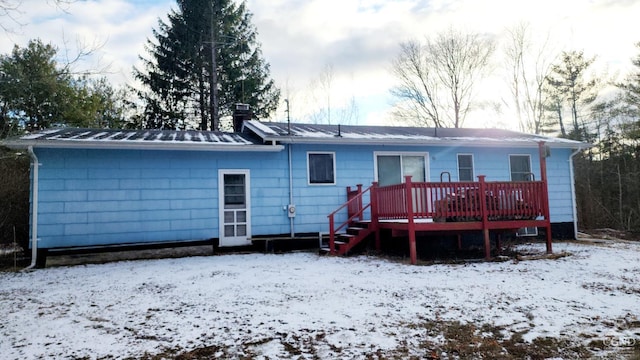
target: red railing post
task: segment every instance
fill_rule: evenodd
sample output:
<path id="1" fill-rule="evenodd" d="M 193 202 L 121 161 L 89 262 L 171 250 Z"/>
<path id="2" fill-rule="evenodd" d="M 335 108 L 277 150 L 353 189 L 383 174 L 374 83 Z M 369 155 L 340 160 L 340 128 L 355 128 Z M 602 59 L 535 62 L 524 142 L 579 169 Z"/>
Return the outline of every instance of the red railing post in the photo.
<path id="1" fill-rule="evenodd" d="M 334 214 L 330 214 L 329 217 L 329 227 L 330 231 L 329 236 L 329 244 L 330 254 L 334 255 L 336 254 L 335 247 L 335 229 Z"/>
<path id="2" fill-rule="evenodd" d="M 485 181 L 486 175 L 478 175 L 479 183 L 479 193 L 478 199 L 480 202 L 480 209 L 482 220 L 482 226 L 484 239 L 485 255 L 486 260 L 491 260 L 490 247 L 490 242 L 489 229 L 487 209 L 487 202 L 488 198 L 486 192 L 486 185 Z"/>
<path id="3" fill-rule="evenodd" d="M 359 221 L 362 220 L 362 212 L 363 208 L 362 195 L 362 184 L 357 184 L 357 193 L 359 198 L 357 202 L 357 213 L 359 214 L 358 219 Z"/>
<path id="4" fill-rule="evenodd" d="M 381 251 L 381 242 L 380 233 L 378 230 L 379 223 L 378 202 L 378 182 L 373 182 L 371 187 L 370 194 L 370 201 L 371 223 L 371 230 L 375 232 L 375 246 L 377 251 Z"/>
<path id="5" fill-rule="evenodd" d="M 413 188 L 410 174 L 405 177 L 405 192 L 406 210 L 408 225 L 408 230 L 411 264 L 416 265 L 417 263 L 416 236 L 415 229 L 413 206 Z"/>

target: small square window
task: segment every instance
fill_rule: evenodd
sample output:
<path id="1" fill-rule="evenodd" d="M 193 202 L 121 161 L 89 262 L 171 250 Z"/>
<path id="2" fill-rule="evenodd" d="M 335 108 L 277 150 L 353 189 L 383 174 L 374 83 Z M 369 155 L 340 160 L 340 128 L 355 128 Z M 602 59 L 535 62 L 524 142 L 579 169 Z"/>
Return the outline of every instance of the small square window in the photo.
<path id="1" fill-rule="evenodd" d="M 335 160 L 334 153 L 308 153 L 308 176 L 310 184 L 335 184 Z"/>

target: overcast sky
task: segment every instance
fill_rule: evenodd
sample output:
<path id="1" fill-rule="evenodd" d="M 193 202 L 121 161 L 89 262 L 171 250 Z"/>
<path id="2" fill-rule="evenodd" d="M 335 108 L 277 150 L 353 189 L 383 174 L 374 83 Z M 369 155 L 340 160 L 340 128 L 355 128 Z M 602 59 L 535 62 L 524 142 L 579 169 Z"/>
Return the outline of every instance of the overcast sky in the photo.
<path id="1" fill-rule="evenodd" d="M 336 122 L 340 121 L 339 107 L 356 108 L 355 116 L 359 124 L 381 124 L 388 122 L 390 105 L 393 100 L 388 91 L 395 84 L 389 70 L 392 59 L 398 54 L 400 43 L 411 39 L 420 39 L 451 27 L 494 37 L 498 44 L 494 63 L 493 80 L 485 84 L 476 99 L 500 103 L 508 99 L 508 92 L 502 80 L 501 47 L 506 30 L 521 22 L 527 22 L 541 39 L 548 36 L 556 50 L 584 50 L 586 56 L 597 56 L 593 69 L 601 73 L 623 76 L 631 69 L 631 59 L 637 55 L 635 43 L 640 42 L 640 35 L 634 32 L 640 13 L 640 0 L 424 0 L 248 0 L 247 4 L 258 32 L 264 57 L 271 67 L 271 74 L 282 91 L 283 98 L 290 98 L 292 121 L 308 121 L 305 110 L 326 105 L 327 97 L 314 83 L 328 66 L 332 68 L 333 78 L 329 100 L 335 114 L 331 118 Z M 0 50 L 5 55 L 15 43 L 23 47 L 31 38 L 40 38 L 74 54 L 78 43 L 103 45 L 97 55 L 83 66 L 98 68 L 108 65 L 110 81 L 119 84 L 130 82 L 132 68 L 143 51 L 146 39 L 151 36 L 159 18 L 164 18 L 174 4 L 174 0 L 95 0 L 77 1 L 61 9 L 54 6 L 53 1 L 23 0 L 20 14 L 15 14 L 22 27 L 12 23 L 5 17 L 0 19 L 3 24 L 13 27 L 15 34 L 3 32 Z M 513 118 L 503 104 L 500 111 L 470 114 L 465 125 L 479 127 L 514 127 Z M 272 120 L 281 121 L 286 119 L 284 100 Z"/>

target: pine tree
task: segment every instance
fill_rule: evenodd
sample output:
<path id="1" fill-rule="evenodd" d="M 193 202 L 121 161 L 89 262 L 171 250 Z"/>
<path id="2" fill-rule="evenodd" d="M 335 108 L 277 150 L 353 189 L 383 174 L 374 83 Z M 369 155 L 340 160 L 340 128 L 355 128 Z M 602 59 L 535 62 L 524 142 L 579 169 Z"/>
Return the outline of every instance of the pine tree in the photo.
<path id="1" fill-rule="evenodd" d="M 198 125 L 200 129 L 218 130 L 222 127 L 218 119 L 232 115 L 235 103 L 248 103 L 256 117 L 267 117 L 277 107 L 280 93 L 269 76 L 269 66 L 262 57 L 255 27 L 251 23 L 251 14 L 243 3 L 237 5 L 231 0 L 178 0 L 176 9 L 169 14 L 167 24 L 160 19 L 158 29 L 153 31 L 156 42 L 148 41 L 147 48 L 150 58 L 144 60 L 144 69 L 133 71 L 146 88 L 138 93 L 146 104 L 145 115 L 148 127 L 178 128 Z"/>
<path id="2" fill-rule="evenodd" d="M 585 127 L 585 122 L 581 117 L 581 110 L 590 107 L 597 97 L 597 83 L 595 79 L 586 80 L 585 75 L 586 71 L 593 62 L 594 58 L 586 59 L 582 51 L 570 51 L 562 53 L 560 63 L 552 66 L 552 72 L 548 79 L 552 92 L 556 93 L 556 100 L 563 100 L 565 104 L 569 107 L 572 121 L 572 127 L 569 136 L 577 140 L 586 140 L 589 136 Z M 564 125 L 562 121 L 562 102 L 558 101 L 553 104 L 553 110 L 557 112 L 559 124 L 563 130 L 563 135 L 567 135 L 564 130 Z"/>

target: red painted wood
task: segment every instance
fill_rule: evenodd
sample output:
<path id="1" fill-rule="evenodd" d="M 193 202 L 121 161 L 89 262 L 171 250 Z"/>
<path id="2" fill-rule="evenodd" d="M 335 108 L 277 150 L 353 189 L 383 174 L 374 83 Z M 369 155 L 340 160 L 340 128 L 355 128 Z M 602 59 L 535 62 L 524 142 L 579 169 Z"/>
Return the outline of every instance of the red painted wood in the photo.
<path id="1" fill-rule="evenodd" d="M 405 178 L 405 183 L 381 187 L 375 182 L 365 191 L 359 186 L 357 190 L 347 189 L 348 201 L 330 215 L 330 252 L 335 253 L 334 242 L 336 233 L 355 220 L 362 220 L 366 210 L 370 209 L 371 221 L 369 231 L 376 233 L 376 248 L 380 250 L 380 238 L 379 229 L 385 228 L 403 232 L 409 236 L 411 263 L 417 263 L 416 244 L 416 231 L 431 231 L 460 233 L 466 231 L 482 231 L 485 245 L 485 258 L 490 259 L 490 231 L 515 231 L 519 228 L 528 227 L 545 227 L 547 234 L 547 251 L 551 253 L 551 229 L 550 225 L 546 165 L 543 142 L 540 146 L 541 181 L 501 182 L 487 182 L 485 176 L 479 176 L 479 182 L 412 182 L 410 176 Z M 347 206 L 348 219 L 336 227 L 335 220 L 336 214 Z M 363 196 L 369 192 L 370 204 L 364 205 Z M 355 244 L 348 244 L 350 249 Z"/>
<path id="2" fill-rule="evenodd" d="M 414 213 L 413 209 L 414 197 L 418 197 L 414 190 L 418 189 L 412 185 L 411 176 L 405 176 L 405 191 L 404 198 L 406 209 L 407 219 L 408 223 L 410 256 L 411 264 L 417 264 L 417 258 L 415 220 Z"/>

